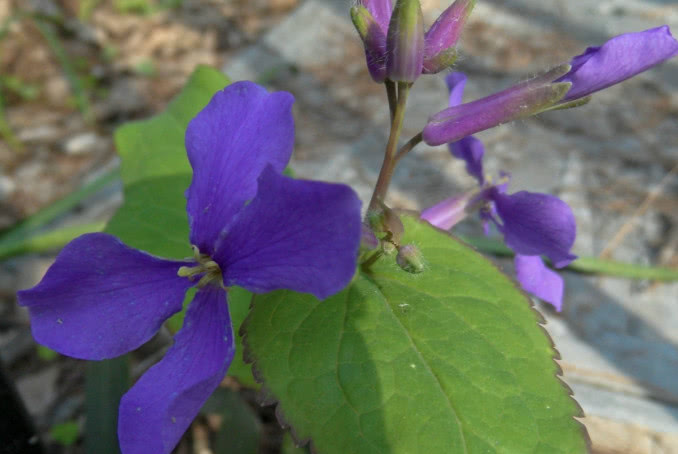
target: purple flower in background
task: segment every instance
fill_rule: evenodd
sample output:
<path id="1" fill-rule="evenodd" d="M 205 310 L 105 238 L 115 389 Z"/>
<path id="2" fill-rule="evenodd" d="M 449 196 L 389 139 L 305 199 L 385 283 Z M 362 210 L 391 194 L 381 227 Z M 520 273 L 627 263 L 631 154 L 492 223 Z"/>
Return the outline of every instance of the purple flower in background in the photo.
<path id="1" fill-rule="evenodd" d="M 546 267 L 541 258 L 545 254 L 557 269 L 566 266 L 577 257 L 569 253 L 576 237 L 576 226 L 573 214 L 566 203 L 554 196 L 524 191 L 506 195 L 507 178 L 503 177 L 497 185 L 486 180 L 483 174 L 482 160 L 485 148 L 478 139 L 470 136 L 448 145 L 452 154 L 466 162 L 467 172 L 478 181 L 479 189 L 460 196 L 449 198 L 423 211 L 421 217 L 436 226 L 447 230 L 460 221 L 471 211 L 479 209 L 481 218 L 486 225 L 492 221 L 504 236 L 505 244 L 516 253 L 514 262 L 518 281 L 524 289 L 552 305 L 560 312 L 562 306 L 563 282 L 559 275 Z M 446 79 L 450 92 L 450 106 L 461 104 L 466 77 L 461 73 L 451 73 Z"/>
<path id="2" fill-rule="evenodd" d="M 128 247 L 111 235 L 100 233 L 85 234 L 66 245 L 37 287 L 17 293 L 19 304 L 29 308 L 35 340 L 61 353 L 81 359 L 99 360 L 118 356 L 133 350 L 151 338 L 171 315 L 180 311 L 187 289 L 198 287 L 186 314 L 184 324 L 164 358 L 141 377 L 120 401 L 118 434 L 123 454 L 170 453 L 201 407 L 223 378 L 234 355 L 234 335 L 228 311 L 226 287 L 237 285 L 256 293 L 285 288 L 325 298 L 341 290 L 353 277 L 361 234 L 360 201 L 348 186 L 290 179 L 280 174 L 291 157 L 295 130 L 291 113 L 293 97 L 285 92 L 270 93 L 252 82 L 237 82 L 216 94 L 205 108 L 188 124 L 185 144 L 194 175 L 186 194 L 191 241 L 196 257 L 182 261 L 162 259 Z"/>
<path id="3" fill-rule="evenodd" d="M 374 81 L 381 83 L 387 78 L 393 80 L 414 81 L 421 73 L 428 74 L 437 73 L 451 66 L 457 58 L 456 46 L 466 21 L 476 0 L 457 0 L 443 12 L 424 35 L 423 21 L 418 0 L 399 0 L 394 10 L 391 0 L 359 0 L 358 4 L 351 9 L 352 20 L 364 44 L 368 69 Z"/>
<path id="4" fill-rule="evenodd" d="M 555 68 L 547 73 L 487 97 L 469 103 L 452 106 L 432 116 L 423 131 L 424 141 L 431 146 L 453 142 L 480 131 L 511 121 L 539 113 L 552 108 L 565 107 L 571 103 L 585 102 L 588 95 L 625 80 L 669 59 L 678 55 L 678 42 L 672 36 L 667 25 L 641 32 L 624 34 L 611 39 L 599 47 L 590 47 L 581 55 L 575 57 L 568 63 Z"/>

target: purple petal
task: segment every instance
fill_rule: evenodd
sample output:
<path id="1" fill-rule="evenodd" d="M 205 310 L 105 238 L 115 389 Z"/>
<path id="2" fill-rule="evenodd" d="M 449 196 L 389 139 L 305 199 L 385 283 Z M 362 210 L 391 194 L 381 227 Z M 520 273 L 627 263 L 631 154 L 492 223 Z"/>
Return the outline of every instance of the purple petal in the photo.
<path id="1" fill-rule="evenodd" d="M 546 255 L 554 264 L 558 268 L 564 267 L 577 257 L 569 253 L 576 237 L 576 226 L 574 217 L 570 208 L 566 203 L 554 196 L 523 191 L 509 195 L 501 194 L 498 190 L 492 192 L 491 197 L 495 204 L 497 212 L 503 223 L 500 227 L 504 236 L 506 245 L 518 254 L 527 255 Z"/>
<path id="2" fill-rule="evenodd" d="M 414 82 L 422 73 L 424 53 L 424 29 L 423 16 L 419 0 L 397 0 L 393 11 L 387 34 L 386 53 L 386 74 L 390 80 L 402 82 Z"/>
<path id="3" fill-rule="evenodd" d="M 485 150 L 482 142 L 478 139 L 472 136 L 467 136 L 458 141 L 449 144 L 449 149 L 452 155 L 466 162 L 466 169 L 468 174 L 476 178 L 480 185 L 484 185 L 483 162 L 483 158 Z"/>
<path id="4" fill-rule="evenodd" d="M 28 307 L 31 318 L 32 333 L 36 341 L 63 354 L 77 358 L 97 360 L 115 357 L 135 349 L 151 338 L 171 315 L 181 310 L 185 292 L 192 284 L 189 280 L 177 276 L 178 269 L 188 263 L 160 259 L 127 246 L 113 236 L 102 233 L 84 234 L 70 242 L 60 253 L 40 283 L 31 289 L 20 291 L 17 295 L 19 305 Z"/>
<path id="5" fill-rule="evenodd" d="M 193 180 L 187 191 L 187 209 L 191 231 L 190 236 L 191 244 L 198 246 L 201 252 L 210 255 L 214 252 L 222 230 L 228 226 L 247 201 L 253 198 L 257 191 L 257 179 L 265 167 L 270 164 L 278 171 L 282 171 L 288 162 L 292 151 L 294 139 L 294 126 L 291 111 L 293 97 L 287 92 L 268 93 L 264 88 L 251 82 L 246 81 L 233 83 L 215 95 L 207 106 L 189 123 L 186 135 L 186 146 L 190 162 L 193 168 Z"/>
<path id="6" fill-rule="evenodd" d="M 424 67 L 428 67 L 427 63 L 435 59 L 441 53 L 455 46 L 460 36 L 466 21 L 475 3 L 475 0 L 457 0 L 443 12 L 425 34 Z"/>
<path id="7" fill-rule="evenodd" d="M 437 145 L 453 142 L 480 131 L 514 120 L 538 113 L 558 102 L 571 86 L 567 83 L 561 84 L 551 83 L 553 74 L 562 75 L 562 66 L 544 75 L 509 88 L 503 91 L 479 100 L 468 103 L 450 107 L 432 116 L 423 131 L 423 137 L 425 142 L 430 145 Z"/>
<path id="8" fill-rule="evenodd" d="M 421 212 L 420 218 L 425 220 L 434 226 L 444 230 L 448 230 L 461 221 L 468 215 L 466 210 L 473 195 L 472 193 L 451 197 L 440 202 L 426 209 Z"/>
<path id="9" fill-rule="evenodd" d="M 678 55 L 678 42 L 672 37 L 668 25 L 640 32 L 623 34 L 611 39 L 599 47 L 590 47 L 581 55 L 574 57 L 571 62 L 572 68 L 567 74 L 560 78 L 556 82 L 571 82 L 573 86 L 561 102 L 566 102 L 581 98 L 627 79 L 671 58 Z"/>
<path id="10" fill-rule="evenodd" d="M 445 79 L 446 84 L 450 92 L 449 99 L 449 106 L 452 107 L 462 104 L 463 95 L 467 78 L 465 74 L 461 72 L 451 72 Z"/>
<path id="11" fill-rule="evenodd" d="M 147 371 L 121 399 L 119 414 L 118 433 L 122 454 L 169 454 L 176 445 L 206 400 L 221 382 L 233 358 L 235 351 L 234 338 L 224 290 L 213 286 L 208 286 L 197 292 L 187 311 L 183 327 L 177 334 L 173 345 L 160 362 Z"/>
<path id="12" fill-rule="evenodd" d="M 370 12 L 372 16 L 379 25 L 384 35 L 387 33 L 392 11 L 392 5 L 391 0 L 361 0 L 360 3 Z"/>
<path id="13" fill-rule="evenodd" d="M 553 305 L 559 313 L 562 309 L 562 302 L 564 287 L 563 279 L 557 273 L 545 266 L 542 260 L 539 256 L 529 256 L 517 254 L 514 261 L 517 278 L 523 289 L 544 301 Z"/>
<path id="14" fill-rule="evenodd" d="M 296 180 L 279 175 L 269 168 L 260 176 L 258 196 L 245 208 L 232 228 L 222 246 L 213 258 L 222 268 L 225 285 L 238 285 L 254 292 L 265 292 L 282 288 L 311 293 L 322 299 L 339 291 L 349 282 L 354 274 L 361 235 L 360 201 L 352 190 L 346 185 Z"/>

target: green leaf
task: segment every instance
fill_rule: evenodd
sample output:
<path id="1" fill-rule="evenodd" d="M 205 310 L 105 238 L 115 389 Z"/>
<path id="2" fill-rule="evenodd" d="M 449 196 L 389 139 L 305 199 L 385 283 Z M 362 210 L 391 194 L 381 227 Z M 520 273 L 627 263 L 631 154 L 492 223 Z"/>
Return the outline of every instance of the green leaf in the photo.
<path id="1" fill-rule="evenodd" d="M 252 298 L 252 294 L 247 290 L 237 287 L 231 287 L 228 291 L 228 303 L 233 327 L 235 332 L 236 344 L 236 354 L 228 370 L 228 375 L 234 378 L 242 385 L 254 388 L 259 388 L 259 384 L 255 381 L 252 370 L 252 365 L 244 362 L 243 355 L 244 350 L 242 342 L 242 338 L 238 330 L 247 316 Z"/>
<path id="2" fill-rule="evenodd" d="M 341 453 L 579 453 L 587 451 L 586 431 L 572 416 L 582 416 L 579 407 L 556 376 L 560 371 L 553 359 L 557 354 L 525 295 L 488 260 L 450 236 L 412 218 L 403 218 L 406 232 L 402 243 L 415 243 L 424 255 L 425 271 L 412 275 L 399 268 L 392 257 L 381 258 L 368 272 L 359 272 L 347 289 L 322 302 L 309 295 L 284 290 L 256 297 L 244 327 L 247 353 L 271 398 L 279 402 L 278 411 L 300 440 L 311 439 L 318 454 Z"/>
<path id="3" fill-rule="evenodd" d="M 50 429 L 50 434 L 53 439 L 58 443 L 65 446 L 69 446 L 75 443 L 79 435 L 79 425 L 77 421 L 70 421 L 54 425 Z"/>
<path id="4" fill-rule="evenodd" d="M 124 191 L 125 202 L 117 211 L 106 227 L 107 232 L 115 235 L 130 246 L 161 257 L 179 259 L 193 256 L 189 241 L 189 230 L 184 193 L 191 180 L 191 173 L 183 173 L 140 180 L 127 184 Z"/>
<path id="5" fill-rule="evenodd" d="M 42 345 L 37 345 L 37 353 L 39 358 L 45 361 L 52 361 L 58 358 L 59 357 L 59 353 L 49 348 Z"/>
<path id="6" fill-rule="evenodd" d="M 192 75 L 180 94 L 171 102 L 166 111 L 149 119 L 126 124 L 118 129 L 115 134 L 116 147 L 122 159 L 121 174 L 124 186 L 124 204 L 116 213 L 106 227 L 106 232 L 114 235 L 130 246 L 164 258 L 182 259 L 193 256 L 189 241 L 188 221 L 184 194 L 191 181 L 192 172 L 184 146 L 184 135 L 188 123 L 209 101 L 214 94 L 228 84 L 228 79 L 217 70 L 201 65 Z M 229 289 L 229 308 L 236 333 L 248 310 L 251 294 L 242 289 Z M 243 362 L 240 337 L 236 335 L 236 348 L 238 352 L 228 373 L 244 385 L 256 386 L 250 367 Z M 183 311 L 170 319 L 169 326 L 172 331 L 177 331 L 183 321 Z M 193 297 L 190 291 L 186 303 Z"/>
<path id="7" fill-rule="evenodd" d="M 281 454 L 309 454 L 308 448 L 304 447 L 298 447 L 295 442 L 289 431 L 286 431 L 283 436 L 281 448 Z"/>

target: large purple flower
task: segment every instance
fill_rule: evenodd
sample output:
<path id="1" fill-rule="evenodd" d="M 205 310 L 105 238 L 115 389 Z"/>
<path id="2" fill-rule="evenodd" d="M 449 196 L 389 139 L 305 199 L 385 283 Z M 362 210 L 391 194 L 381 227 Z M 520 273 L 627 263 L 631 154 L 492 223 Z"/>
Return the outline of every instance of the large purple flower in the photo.
<path id="1" fill-rule="evenodd" d="M 667 25 L 644 31 L 616 36 L 599 47 L 590 47 L 581 55 L 574 57 L 569 63 L 557 67 L 543 75 L 521 83 L 487 97 L 469 103 L 452 106 L 437 113 L 431 117 L 423 132 L 423 139 L 429 146 L 453 142 L 480 131 L 511 121 L 539 113 L 545 110 L 584 102 L 589 95 L 634 76 L 677 55 L 678 43 L 671 34 Z"/>
<path id="2" fill-rule="evenodd" d="M 514 262 L 518 281 L 525 290 L 550 303 L 560 312 L 562 306 L 563 282 L 560 276 L 545 266 L 540 256 L 545 254 L 557 269 L 566 266 L 577 257 L 570 253 L 576 234 L 575 220 L 571 210 L 565 202 L 551 195 L 524 191 L 506 195 L 507 177 L 503 176 L 497 184 L 487 181 L 483 173 L 482 159 L 485 151 L 482 142 L 473 136 L 469 136 L 448 145 L 452 155 L 465 161 L 467 172 L 478 181 L 479 188 L 464 195 L 449 198 L 423 211 L 421 217 L 436 226 L 447 230 L 466 217 L 469 212 L 479 210 L 484 223 L 493 222 L 503 235 L 506 245 L 516 253 Z M 461 104 L 466 77 L 461 73 L 451 73 L 446 79 L 450 92 L 450 106 Z"/>
<path id="3" fill-rule="evenodd" d="M 19 304 L 29 308 L 35 340 L 68 356 L 93 360 L 111 358 L 133 350 L 151 338 L 171 315 L 181 310 L 186 291 L 195 286 L 198 290 L 186 314 L 184 324 L 164 358 L 147 372 L 120 401 L 118 433 L 123 454 L 169 453 L 225 374 L 234 355 L 234 336 L 228 310 L 226 287 L 238 285 L 256 293 L 285 288 L 325 298 L 344 288 L 354 273 L 361 233 L 360 201 L 348 186 L 290 179 L 281 174 L 292 153 L 294 129 L 291 107 L 294 98 L 286 92 L 271 93 L 251 82 L 237 82 L 215 95 L 207 106 L 188 124 L 185 144 L 194 175 L 186 194 L 191 240 L 196 257 L 182 261 L 162 259 L 128 247 L 111 235 L 100 233 L 85 234 L 66 245 L 37 287 L 17 293 Z"/>

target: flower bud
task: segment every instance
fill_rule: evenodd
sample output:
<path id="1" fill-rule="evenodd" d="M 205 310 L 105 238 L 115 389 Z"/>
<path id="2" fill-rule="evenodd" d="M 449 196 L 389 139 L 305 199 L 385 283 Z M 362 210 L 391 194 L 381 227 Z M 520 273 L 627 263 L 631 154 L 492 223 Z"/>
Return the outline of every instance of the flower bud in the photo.
<path id="1" fill-rule="evenodd" d="M 386 76 L 385 56 L 386 50 L 386 34 L 378 22 L 367 8 L 361 5 L 357 5 L 351 8 L 351 15 L 353 23 L 361 38 L 364 44 L 367 66 L 371 76 L 375 82 L 381 83 L 385 80 Z"/>
<path id="2" fill-rule="evenodd" d="M 423 139 L 429 145 L 437 145 L 453 142 L 480 131 L 511 121 L 540 113 L 555 105 L 565 96 L 572 84 L 568 82 L 553 82 L 553 80 L 567 73 L 570 69 L 570 65 L 565 64 L 555 68 L 543 75 L 534 78 L 487 97 L 468 103 L 450 107 L 432 116 L 423 131 Z"/>
<path id="3" fill-rule="evenodd" d="M 424 52 L 424 22 L 419 0 L 397 0 L 390 21 L 387 35 L 386 52 L 386 76 L 391 80 L 399 82 L 414 82 L 422 72 Z"/>
<path id="4" fill-rule="evenodd" d="M 420 250 L 414 244 L 407 244 L 407 245 L 400 247 L 396 258 L 397 264 L 405 271 L 415 274 L 423 271 L 425 267 L 424 264 L 423 257 Z"/>
<path id="5" fill-rule="evenodd" d="M 475 4 L 475 0 L 457 0 L 443 12 L 425 34 L 425 44 L 424 51 L 423 72 L 427 74 L 433 74 L 448 68 L 453 64 L 457 57 L 457 53 L 454 47 L 459 39 L 463 27 Z"/>

